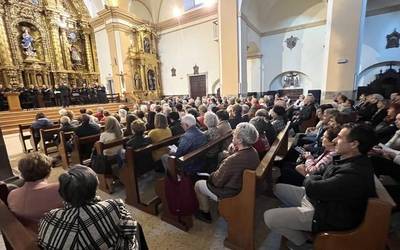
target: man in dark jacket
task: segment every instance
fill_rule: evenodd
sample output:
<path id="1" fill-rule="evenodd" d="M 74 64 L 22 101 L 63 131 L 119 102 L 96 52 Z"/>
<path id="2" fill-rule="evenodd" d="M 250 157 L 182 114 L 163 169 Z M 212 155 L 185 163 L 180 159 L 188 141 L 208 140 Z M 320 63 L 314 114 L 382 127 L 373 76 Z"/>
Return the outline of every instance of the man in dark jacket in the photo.
<path id="1" fill-rule="evenodd" d="M 180 116 L 179 118 L 179 113 L 174 111 L 169 114 L 169 118 L 171 122 L 171 123 L 169 126 L 169 127 L 171 131 L 173 136 L 179 135 L 184 133 L 185 132 L 181 125 Z"/>
<path id="2" fill-rule="evenodd" d="M 275 194 L 284 204 L 286 208 L 271 209 L 264 213 L 264 221 L 270 229 L 286 237 L 295 245 L 294 249 L 300 245 L 305 250 L 307 237 L 306 232 L 337 231 L 353 229 L 361 223 L 364 217 L 368 199 L 376 196 L 373 169 L 372 165 L 366 154 L 376 143 L 377 139 L 372 129 L 364 125 L 355 125 L 347 124 L 340 132 L 335 140 L 337 154 L 342 157 L 325 168 L 305 178 L 304 187 L 297 187 L 286 184 L 276 184 Z"/>

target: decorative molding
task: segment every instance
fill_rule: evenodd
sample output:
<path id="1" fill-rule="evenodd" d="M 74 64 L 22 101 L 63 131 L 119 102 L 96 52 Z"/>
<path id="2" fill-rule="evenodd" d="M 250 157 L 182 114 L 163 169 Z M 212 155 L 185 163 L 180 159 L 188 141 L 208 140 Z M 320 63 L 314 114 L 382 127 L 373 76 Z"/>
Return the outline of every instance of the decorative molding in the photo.
<path id="1" fill-rule="evenodd" d="M 92 19 L 93 20 L 89 23 L 95 28 L 104 24 L 108 20 L 112 20 L 119 19 L 127 21 L 129 23 L 139 25 L 148 25 L 154 27 L 154 25 L 147 21 L 138 18 L 134 16 L 128 12 L 117 7 L 107 7 L 107 8 L 98 12 L 98 16 Z"/>
<path id="2" fill-rule="evenodd" d="M 400 4 L 396 4 L 398 5 L 389 6 L 382 8 L 371 10 L 367 11 L 366 14 L 367 17 L 372 16 L 374 16 L 388 13 L 393 12 L 400 11 Z"/>
<path id="3" fill-rule="evenodd" d="M 213 15 L 215 16 L 211 16 L 198 20 L 182 25 L 176 26 L 174 28 L 170 28 L 165 30 L 160 31 L 159 29 L 158 33 L 159 35 L 163 35 L 179 31 L 180 30 L 186 29 L 190 27 L 196 26 L 201 24 L 209 22 L 213 22 L 217 20 L 217 15 Z"/>
<path id="4" fill-rule="evenodd" d="M 247 59 L 255 59 L 260 58 L 260 59 L 264 56 L 261 54 L 248 54 L 247 57 Z"/>
<path id="5" fill-rule="evenodd" d="M 262 33 L 247 17 L 247 16 L 242 13 L 241 14 L 239 17 L 246 23 L 248 27 L 258 34 L 260 37 Z"/>
<path id="6" fill-rule="evenodd" d="M 156 27 L 158 31 L 162 31 L 193 22 L 201 19 L 215 15 L 218 15 L 218 11 L 217 4 L 214 4 L 213 6 L 194 9 L 183 14 L 181 17 L 177 18 L 172 18 L 164 21 L 157 24 Z"/>
<path id="7" fill-rule="evenodd" d="M 326 25 L 326 20 L 322 20 L 320 21 L 319 21 L 303 24 L 285 28 L 274 30 L 262 33 L 261 35 L 262 37 L 274 35 L 299 30 L 325 25 Z"/>

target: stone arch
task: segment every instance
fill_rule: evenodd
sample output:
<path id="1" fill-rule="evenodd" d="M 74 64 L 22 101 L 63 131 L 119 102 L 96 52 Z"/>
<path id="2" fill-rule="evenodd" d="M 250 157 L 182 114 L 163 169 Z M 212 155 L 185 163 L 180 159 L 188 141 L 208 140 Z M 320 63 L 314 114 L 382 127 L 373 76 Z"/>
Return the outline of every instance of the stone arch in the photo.
<path id="1" fill-rule="evenodd" d="M 211 93 L 213 94 L 217 94 L 218 87 L 219 88 L 221 88 L 221 85 L 219 77 L 217 80 L 213 82 L 211 89 Z"/>
<path id="2" fill-rule="evenodd" d="M 385 62 L 381 62 L 373 64 L 369 66 L 363 70 L 357 75 L 356 86 L 358 87 L 363 86 L 367 86 L 365 85 L 369 84 L 368 79 L 370 79 L 369 77 L 375 77 L 375 73 L 380 73 L 376 71 L 386 66 L 388 67 L 391 65 L 396 67 L 400 67 L 400 61 L 383 61 Z M 371 79 L 373 80 L 375 80 L 376 79 Z"/>

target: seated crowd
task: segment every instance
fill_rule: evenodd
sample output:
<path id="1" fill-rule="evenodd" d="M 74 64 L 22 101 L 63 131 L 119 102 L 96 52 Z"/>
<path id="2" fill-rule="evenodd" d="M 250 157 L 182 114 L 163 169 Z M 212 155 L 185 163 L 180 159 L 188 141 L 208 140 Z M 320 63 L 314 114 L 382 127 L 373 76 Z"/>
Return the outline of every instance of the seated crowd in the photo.
<path id="1" fill-rule="evenodd" d="M 205 97 L 196 99 L 175 97 L 166 98 L 160 101 L 136 104 L 130 108 L 123 104 L 115 115 L 99 107 L 96 113 L 82 108 L 79 117 L 67 110 L 60 110 L 60 131 L 72 131 L 79 137 L 100 134 L 100 142 L 106 143 L 125 138 L 125 144 L 104 150 L 104 155 L 118 157 L 120 165 L 124 163 L 126 147 L 137 149 L 180 135 L 176 150 L 171 147 L 164 147 L 153 150 L 149 156 L 159 172 L 167 172 L 169 156 L 181 157 L 233 131 L 233 137 L 210 149 L 206 155 L 206 160 L 194 159 L 179 169 L 179 174 L 190 177 L 200 207 L 195 217 L 208 223 L 212 221 L 210 212 L 209 199 L 216 201 L 237 195 L 242 190 L 242 177 L 245 169 L 255 170 L 287 123 L 291 121 L 290 129 L 296 133 L 293 145 L 284 158 L 275 164 L 281 171 L 273 193 L 282 203 L 283 207 L 267 210 L 264 214 L 264 221 L 270 230 L 286 237 L 294 249 L 306 249 L 312 240 L 306 232 L 339 231 L 356 228 L 363 220 L 368 199 L 376 196 L 374 176 L 388 175 L 396 181 L 400 181 L 400 95 L 392 95 L 391 100 L 385 100 L 380 94 L 361 95 L 358 103 L 339 93 L 332 104 L 316 105 L 313 95 L 301 96 L 293 103 L 286 97 L 278 95 L 272 96 L 240 98 Z M 38 232 L 40 246 L 48 249 L 71 248 L 98 248 L 116 246 L 134 248 L 138 246 L 137 223 L 126 210 L 122 202 L 115 200 L 100 201 L 95 195 L 98 182 L 94 167 L 75 166 L 59 177 L 59 184 L 48 184 L 46 180 L 51 170 L 51 159 L 39 153 L 30 153 L 20 160 L 18 167 L 25 181 L 25 185 L 10 192 L 8 199 L 9 207 L 22 221 Z M 35 130 L 48 127 L 52 122 L 40 113 L 32 126 Z M 388 191 L 396 202 L 400 200 L 400 189 L 397 185 L 388 187 Z M 303 130 L 304 125 L 315 118 L 314 126 Z M 83 228 L 82 233 L 78 233 L 77 228 Z"/>

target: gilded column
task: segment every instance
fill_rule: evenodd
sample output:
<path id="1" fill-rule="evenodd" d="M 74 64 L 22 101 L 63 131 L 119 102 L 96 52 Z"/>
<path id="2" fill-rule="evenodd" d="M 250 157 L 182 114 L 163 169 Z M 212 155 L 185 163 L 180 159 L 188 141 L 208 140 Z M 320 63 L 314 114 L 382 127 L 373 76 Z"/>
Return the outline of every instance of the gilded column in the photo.
<path id="1" fill-rule="evenodd" d="M 12 66 L 13 65 L 11 52 L 10 45 L 9 45 L 5 28 L 3 17 L 0 17 L 0 65 L 8 66 Z"/>
<path id="2" fill-rule="evenodd" d="M 53 45 L 54 52 L 54 56 L 53 60 L 55 64 L 56 68 L 56 70 L 60 71 L 61 70 L 65 70 L 63 63 L 62 52 L 59 34 L 59 27 L 57 23 L 53 22 L 51 22 L 50 25 L 50 34 L 51 42 Z"/>
<path id="3" fill-rule="evenodd" d="M 91 42 L 90 35 L 90 34 L 86 32 L 84 33 L 85 43 L 85 48 L 87 61 L 88 67 L 88 71 L 90 72 L 95 72 L 94 65 L 92 54 Z"/>
<path id="4" fill-rule="evenodd" d="M 72 65 L 69 48 L 68 47 L 68 41 L 66 31 L 66 29 L 61 29 L 61 40 L 62 44 L 60 44 L 62 53 L 63 53 L 65 60 L 66 66 L 65 64 L 67 70 L 72 70 Z"/>

